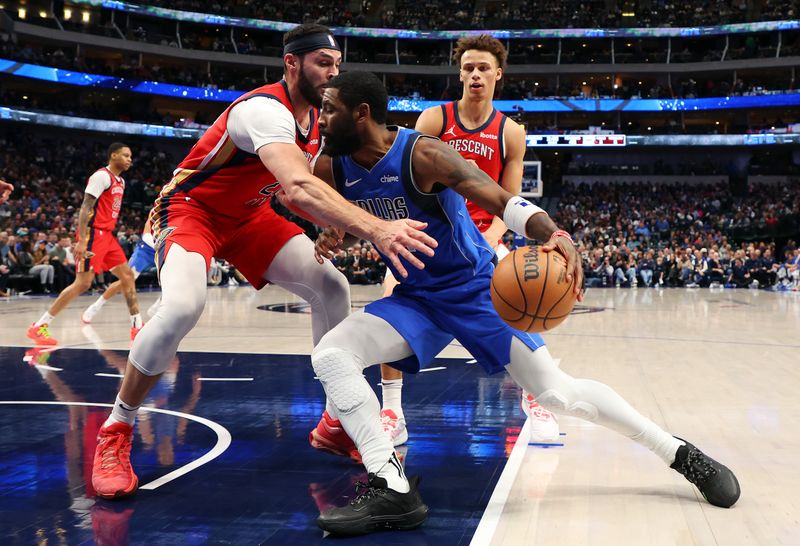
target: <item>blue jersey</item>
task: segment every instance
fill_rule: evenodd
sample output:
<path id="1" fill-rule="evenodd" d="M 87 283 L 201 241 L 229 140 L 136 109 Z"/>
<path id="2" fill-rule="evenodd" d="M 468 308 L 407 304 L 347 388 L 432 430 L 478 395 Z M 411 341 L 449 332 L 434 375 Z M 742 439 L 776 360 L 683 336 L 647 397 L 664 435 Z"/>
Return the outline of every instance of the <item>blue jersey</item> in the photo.
<path id="1" fill-rule="evenodd" d="M 429 223 L 425 232 L 439 242 L 433 257 L 422 255 L 417 256 L 426 265 L 422 271 L 408 266 L 408 275 L 394 291 L 392 295 L 370 303 L 365 308 L 365 312 L 381 317 L 404 337 L 414 354 L 391 365 L 402 370 L 414 373 L 429 363 L 455 336 L 489 373 L 501 372 L 509 362 L 511 341 L 515 336 L 533 350 L 545 344 L 540 336 L 511 329 L 497 314 L 491 301 L 489 288 L 496 258 L 495 254 L 469 216 L 464 197 L 445 187 L 431 193 L 422 192 L 414 183 L 412 168 L 412 153 L 416 142 L 423 136 L 416 131 L 400 128 L 389 128 L 398 132 L 395 141 L 385 156 L 369 171 L 346 156 L 333 158 L 332 167 L 337 188 L 347 199 L 376 216 L 389 220 L 409 218 Z M 400 279 L 398 273 L 392 268 L 396 278 Z"/>
<path id="2" fill-rule="evenodd" d="M 338 190 L 346 199 L 374 215 L 387 220 L 412 219 L 428 223 L 425 232 L 439 242 L 434 256 L 416 255 L 426 265 L 424 270 L 408 267 L 408 277 L 402 279 L 403 286 L 419 288 L 437 288 L 460 285 L 478 276 L 492 276 L 495 254 L 469 216 L 464 197 L 452 190 L 444 187 L 431 193 L 425 193 L 416 186 L 413 178 L 411 157 L 415 144 L 423 134 L 404 128 L 389 127 L 397 133 L 395 142 L 383 158 L 369 170 L 359 165 L 349 156 L 334 157 L 332 162 L 334 179 Z M 396 278 L 401 278 L 386 257 L 382 257 Z"/>

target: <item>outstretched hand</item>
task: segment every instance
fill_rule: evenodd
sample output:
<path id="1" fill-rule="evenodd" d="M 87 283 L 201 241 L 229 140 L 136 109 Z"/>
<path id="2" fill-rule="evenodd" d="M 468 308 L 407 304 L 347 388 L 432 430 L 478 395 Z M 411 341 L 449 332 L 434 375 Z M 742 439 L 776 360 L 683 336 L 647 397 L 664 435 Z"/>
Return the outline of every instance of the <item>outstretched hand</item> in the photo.
<path id="1" fill-rule="evenodd" d="M 376 234 L 372 237 L 372 241 L 380 252 L 389 260 L 402 277 L 408 277 L 408 272 L 400 260 L 400 257 L 418 269 L 424 269 L 424 263 L 414 256 L 413 252 L 420 252 L 427 256 L 434 256 L 434 250 L 438 245 L 437 241 L 422 231 L 427 227 L 427 223 L 406 219 L 384 222 Z"/>
<path id="2" fill-rule="evenodd" d="M 567 261 L 567 280 L 571 282 L 574 280 L 573 287 L 573 291 L 576 295 L 577 301 L 583 301 L 584 295 L 584 275 L 582 266 L 582 262 L 575 245 L 571 238 L 557 231 L 553 235 L 546 244 L 542 246 L 542 251 L 549 252 L 554 250 L 560 253 Z"/>

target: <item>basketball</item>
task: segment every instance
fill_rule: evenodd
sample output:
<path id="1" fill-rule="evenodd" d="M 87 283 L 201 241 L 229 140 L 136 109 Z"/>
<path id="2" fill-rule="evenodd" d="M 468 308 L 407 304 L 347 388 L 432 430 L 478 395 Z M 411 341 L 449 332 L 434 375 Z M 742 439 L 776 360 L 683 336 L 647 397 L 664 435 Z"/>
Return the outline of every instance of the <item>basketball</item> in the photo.
<path id="1" fill-rule="evenodd" d="M 515 249 L 497 265 L 491 281 L 491 298 L 495 308 L 500 317 L 513 328 L 527 332 L 543 332 L 551 329 L 563 322 L 573 309 L 576 299 L 573 289 L 574 280 L 567 281 L 566 259 L 558 251 L 542 252 L 540 246 L 530 246 Z"/>

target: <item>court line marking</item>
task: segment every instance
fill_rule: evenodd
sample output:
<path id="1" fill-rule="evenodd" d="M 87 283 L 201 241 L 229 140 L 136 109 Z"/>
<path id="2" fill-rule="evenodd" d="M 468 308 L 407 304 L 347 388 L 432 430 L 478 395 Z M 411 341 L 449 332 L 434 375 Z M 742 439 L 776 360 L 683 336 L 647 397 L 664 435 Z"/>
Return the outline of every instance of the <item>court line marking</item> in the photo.
<path id="1" fill-rule="evenodd" d="M 517 475 L 521 466 L 528 443 L 530 420 L 526 419 L 508 459 L 471 540 L 469 546 L 485 546 L 491 543 L 497 528 L 501 516 Z"/>
<path id="2" fill-rule="evenodd" d="M 220 377 L 200 377 L 196 379 L 199 381 L 234 381 L 232 382 L 252 381 L 255 379 L 251 377 L 232 377 L 228 378 Z"/>
<path id="3" fill-rule="evenodd" d="M 230 445 L 232 438 L 230 432 L 223 426 L 213 421 L 197 416 L 171 410 L 141 406 L 141 411 L 160 413 L 190 420 L 205 425 L 217 434 L 217 442 L 207 453 L 191 462 L 139 487 L 140 490 L 153 490 L 174 480 L 209 462 L 224 453 Z M 99 403 L 49 401 L 0 401 L 0 405 L 58 405 L 114 408 L 113 404 Z"/>
<path id="4" fill-rule="evenodd" d="M 46 365 L 36 364 L 31 365 L 36 368 L 42 369 L 44 370 L 58 372 L 63 371 L 63 368 L 54 367 Z"/>
<path id="5" fill-rule="evenodd" d="M 95 373 L 94 375 L 98 377 L 120 378 L 124 378 L 124 375 L 120 374 L 102 373 Z"/>

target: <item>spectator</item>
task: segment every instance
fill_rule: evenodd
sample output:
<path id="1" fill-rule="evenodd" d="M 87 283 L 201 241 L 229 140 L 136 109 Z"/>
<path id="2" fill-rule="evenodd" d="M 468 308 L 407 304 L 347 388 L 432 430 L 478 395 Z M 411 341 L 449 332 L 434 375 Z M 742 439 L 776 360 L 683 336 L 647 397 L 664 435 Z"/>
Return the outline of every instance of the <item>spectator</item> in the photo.
<path id="1" fill-rule="evenodd" d="M 751 277 L 749 272 L 740 258 L 736 258 L 730 274 L 728 278 L 726 286 L 733 288 L 744 288 L 750 285 L 751 281 Z"/>
<path id="2" fill-rule="evenodd" d="M 653 250 L 648 250 L 644 256 L 640 260 L 638 264 L 638 271 L 644 285 L 647 287 L 651 286 L 656 266 L 655 262 L 653 260 L 654 254 Z"/>
<path id="3" fill-rule="evenodd" d="M 49 263 L 50 259 L 46 247 L 47 243 L 46 239 L 38 239 L 34 250 L 32 254 L 33 266 L 29 269 L 28 273 L 32 275 L 39 275 L 41 288 L 45 294 L 51 293 L 53 289 L 54 277 L 54 267 Z"/>
<path id="4" fill-rule="evenodd" d="M 75 261 L 71 249 L 71 237 L 65 236 L 59 240 L 57 245 L 49 252 L 50 259 L 50 263 L 54 268 L 54 272 L 55 280 L 54 285 L 55 291 L 59 292 L 74 281 L 75 277 Z"/>

